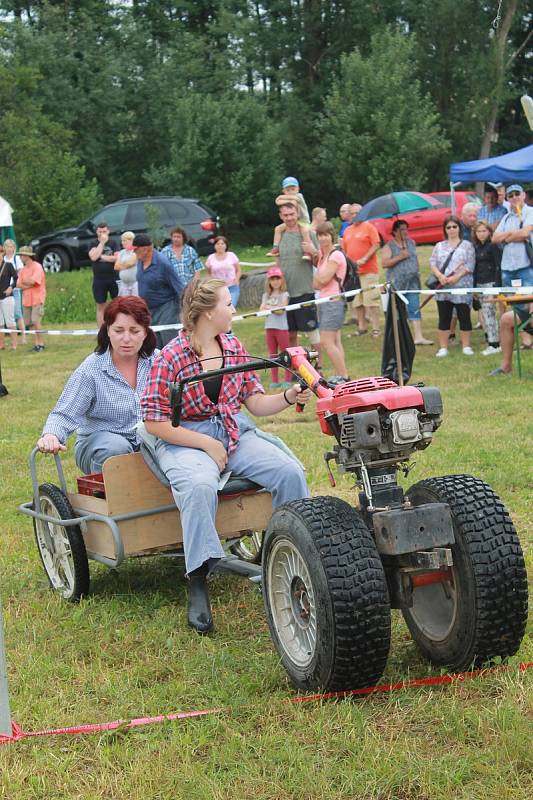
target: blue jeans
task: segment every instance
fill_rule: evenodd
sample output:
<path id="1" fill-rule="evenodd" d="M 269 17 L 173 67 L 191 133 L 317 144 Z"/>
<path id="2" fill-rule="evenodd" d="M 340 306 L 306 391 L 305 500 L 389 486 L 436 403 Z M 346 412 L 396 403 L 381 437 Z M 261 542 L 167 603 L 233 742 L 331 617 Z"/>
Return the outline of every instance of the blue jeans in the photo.
<path id="1" fill-rule="evenodd" d="M 236 308 L 239 299 L 240 293 L 240 285 L 238 284 L 228 286 L 233 306 Z"/>
<path id="2" fill-rule="evenodd" d="M 125 436 L 104 431 L 99 431 L 92 434 L 77 436 L 75 446 L 75 461 L 84 474 L 101 473 L 103 463 L 111 456 L 131 453 L 139 450 L 138 445 L 133 443 Z"/>
<path id="3" fill-rule="evenodd" d="M 502 285 L 505 287 L 512 287 L 512 281 L 519 280 L 521 281 L 521 286 L 526 286 L 533 287 L 533 266 L 529 266 L 514 271 L 502 270 Z M 528 304 L 517 304 L 515 308 L 527 310 L 528 308 Z"/>
<path id="4" fill-rule="evenodd" d="M 404 295 L 407 300 L 407 314 L 408 320 L 413 321 L 421 320 L 420 303 L 420 295 L 417 293 L 408 293 Z"/>
<path id="5" fill-rule="evenodd" d="M 173 445 L 157 438 L 156 447 L 156 456 L 160 467 L 169 481 L 176 504 L 180 511 L 187 574 L 207 562 L 212 569 L 213 561 L 224 557 L 224 552 L 214 523 L 218 504 L 218 486 L 220 475 L 217 465 L 209 455 L 202 450 Z M 243 414 L 237 414 L 241 436 L 238 447 L 229 457 L 226 469 L 234 475 L 252 480 L 271 492 L 274 508 L 289 501 L 310 496 L 303 471 L 297 462 L 275 445 L 259 437 L 256 433 L 252 422 Z M 219 417 L 214 415 L 210 420 L 181 423 L 185 427 L 208 435 L 228 446 L 228 437 Z"/>

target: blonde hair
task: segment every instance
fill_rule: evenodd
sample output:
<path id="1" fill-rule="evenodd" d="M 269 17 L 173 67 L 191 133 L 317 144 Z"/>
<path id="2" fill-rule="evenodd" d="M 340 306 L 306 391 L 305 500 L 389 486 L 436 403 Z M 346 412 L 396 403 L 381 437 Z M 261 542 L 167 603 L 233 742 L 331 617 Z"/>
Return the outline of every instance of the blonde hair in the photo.
<path id="1" fill-rule="evenodd" d="M 267 294 L 272 294 L 273 290 L 270 284 L 271 278 L 267 276 L 265 280 L 264 291 Z M 286 292 L 287 288 L 285 278 L 286 277 L 282 276 L 280 285 L 279 290 L 281 292 Z"/>
<path id="2" fill-rule="evenodd" d="M 201 314 L 213 310 L 219 301 L 218 290 L 227 287 L 225 281 L 215 278 L 201 276 L 198 272 L 187 286 L 184 293 L 182 303 L 182 321 L 184 328 L 190 335 L 192 348 L 198 355 L 202 355 L 201 347 L 198 342 L 195 335 L 195 328 Z"/>
<path id="3" fill-rule="evenodd" d="M 13 239 L 8 238 L 6 239 L 5 239 L 2 245 L 5 251 L 5 246 L 8 245 L 12 246 L 16 251 L 16 245 Z"/>
<path id="4" fill-rule="evenodd" d="M 124 239 L 134 241 L 132 240 L 136 237 L 135 236 L 134 232 L 130 231 L 124 231 L 121 236 L 121 240 Z"/>

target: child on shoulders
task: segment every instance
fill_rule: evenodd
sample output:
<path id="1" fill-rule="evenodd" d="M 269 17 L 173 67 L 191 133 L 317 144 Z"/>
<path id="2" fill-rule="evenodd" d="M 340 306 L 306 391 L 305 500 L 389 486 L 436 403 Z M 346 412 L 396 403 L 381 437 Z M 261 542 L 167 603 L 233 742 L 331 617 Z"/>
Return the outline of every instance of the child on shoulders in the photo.
<path id="1" fill-rule="evenodd" d="M 309 230 L 310 221 L 309 212 L 305 200 L 301 192 L 297 178 L 289 176 L 282 180 L 282 187 L 283 193 L 276 198 L 275 203 L 279 207 L 287 203 L 293 204 L 296 208 L 298 212 L 298 220 L 303 242 L 312 245 Z M 273 247 L 266 255 L 277 258 L 279 255 L 279 246 L 282 236 L 286 229 L 285 224 L 281 223 L 275 227 L 274 232 Z M 309 256 L 303 255 L 304 260 L 311 260 Z"/>

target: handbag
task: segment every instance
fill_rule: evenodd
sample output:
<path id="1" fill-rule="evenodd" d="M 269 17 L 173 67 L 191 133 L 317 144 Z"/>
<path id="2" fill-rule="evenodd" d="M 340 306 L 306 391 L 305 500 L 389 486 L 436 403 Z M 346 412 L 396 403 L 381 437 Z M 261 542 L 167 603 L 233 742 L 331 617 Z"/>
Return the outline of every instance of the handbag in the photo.
<path id="1" fill-rule="evenodd" d="M 426 287 L 431 290 L 435 290 L 439 288 L 440 288 L 441 284 L 439 282 L 438 278 L 432 273 L 427 279 L 425 282 Z"/>
<path id="2" fill-rule="evenodd" d="M 425 282 L 426 287 L 431 290 L 435 290 L 441 288 L 438 278 L 432 273 Z M 440 271 L 444 273 L 446 269 L 451 260 L 451 259 L 457 248 L 456 248 L 450 252 Z"/>

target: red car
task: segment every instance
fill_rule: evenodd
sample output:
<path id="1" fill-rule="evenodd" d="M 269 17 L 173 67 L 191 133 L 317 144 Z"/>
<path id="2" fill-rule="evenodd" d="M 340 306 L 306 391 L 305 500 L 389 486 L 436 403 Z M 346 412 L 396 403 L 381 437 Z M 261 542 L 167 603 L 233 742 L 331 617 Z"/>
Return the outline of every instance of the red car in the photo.
<path id="1" fill-rule="evenodd" d="M 409 237 L 417 244 L 434 244 L 443 239 L 443 221 L 451 212 L 451 192 L 438 192 L 429 194 L 417 193 L 432 203 L 430 208 L 402 213 L 396 217 L 370 219 L 380 235 L 384 244 L 392 237 L 392 226 L 396 218 L 401 218 L 409 224 Z M 481 206 L 481 201 L 477 195 L 471 192 L 457 191 L 455 195 L 456 205 L 456 213 L 459 217 L 463 206 L 468 202 L 474 202 Z"/>

